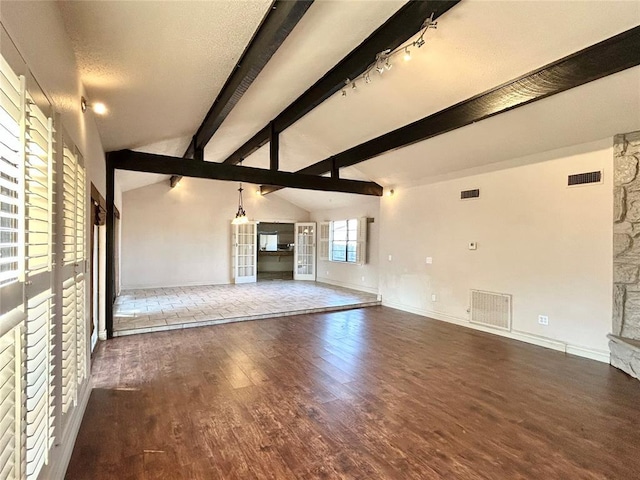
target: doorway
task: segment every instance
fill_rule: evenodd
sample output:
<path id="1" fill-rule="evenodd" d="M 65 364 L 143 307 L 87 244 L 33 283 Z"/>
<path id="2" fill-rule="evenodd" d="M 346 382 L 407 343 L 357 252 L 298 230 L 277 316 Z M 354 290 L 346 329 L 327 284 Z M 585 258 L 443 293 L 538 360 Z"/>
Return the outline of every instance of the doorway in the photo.
<path id="1" fill-rule="evenodd" d="M 98 341 L 100 310 L 100 294 L 103 287 L 103 280 L 101 281 L 103 270 L 100 265 L 103 253 L 104 243 L 103 239 L 105 226 L 106 212 L 106 203 L 104 198 L 92 183 L 91 186 L 91 221 L 90 244 L 91 248 L 90 253 L 90 320 L 90 340 L 91 338 L 90 348 L 92 353 Z"/>
<path id="2" fill-rule="evenodd" d="M 294 274 L 294 263 L 295 223 L 259 222 L 257 228 L 257 243 L 258 247 L 257 276 L 257 281 L 284 280 L 293 280 Z"/>

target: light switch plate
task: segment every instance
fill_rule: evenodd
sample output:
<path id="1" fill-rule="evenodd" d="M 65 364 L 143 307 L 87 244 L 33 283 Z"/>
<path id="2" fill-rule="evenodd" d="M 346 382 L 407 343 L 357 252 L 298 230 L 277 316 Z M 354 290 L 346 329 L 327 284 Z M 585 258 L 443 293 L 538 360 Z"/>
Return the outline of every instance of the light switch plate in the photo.
<path id="1" fill-rule="evenodd" d="M 432 264 L 433 262 L 433 261 L 432 257 L 426 257 L 426 264 Z"/>

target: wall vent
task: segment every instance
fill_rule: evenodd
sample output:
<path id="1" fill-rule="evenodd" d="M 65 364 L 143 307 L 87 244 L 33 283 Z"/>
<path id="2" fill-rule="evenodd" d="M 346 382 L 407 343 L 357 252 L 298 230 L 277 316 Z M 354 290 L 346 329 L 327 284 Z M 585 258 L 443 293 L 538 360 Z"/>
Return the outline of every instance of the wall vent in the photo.
<path id="1" fill-rule="evenodd" d="M 479 198 L 480 193 L 478 189 L 471 189 L 473 190 L 469 190 L 461 191 L 460 198 L 463 199 L 468 199 Z"/>
<path id="2" fill-rule="evenodd" d="M 577 174 L 573 174 L 568 176 L 568 186 L 574 186 L 595 183 L 602 183 L 602 171 L 596 171 L 592 172 L 589 172 Z"/>
<path id="3" fill-rule="evenodd" d="M 509 331 L 511 328 L 511 295 L 477 290 L 471 290 L 471 295 L 470 322 L 490 327 Z"/>

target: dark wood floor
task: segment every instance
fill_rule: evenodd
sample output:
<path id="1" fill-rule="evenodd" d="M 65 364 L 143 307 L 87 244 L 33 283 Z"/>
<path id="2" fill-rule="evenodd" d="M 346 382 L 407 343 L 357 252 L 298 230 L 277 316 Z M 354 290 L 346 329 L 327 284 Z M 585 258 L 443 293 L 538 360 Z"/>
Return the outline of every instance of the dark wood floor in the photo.
<path id="1" fill-rule="evenodd" d="M 640 479 L 640 383 L 607 365 L 382 307 L 334 313 L 297 316 L 119 338 L 100 345 L 94 365 L 94 387 L 66 479 L 372 479 Z"/>

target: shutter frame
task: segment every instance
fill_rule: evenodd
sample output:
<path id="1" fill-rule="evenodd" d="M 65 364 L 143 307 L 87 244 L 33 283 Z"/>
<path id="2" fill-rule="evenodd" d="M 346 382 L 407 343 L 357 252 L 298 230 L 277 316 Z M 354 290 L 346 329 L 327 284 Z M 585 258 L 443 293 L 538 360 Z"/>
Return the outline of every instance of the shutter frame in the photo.
<path id="1" fill-rule="evenodd" d="M 328 261 L 330 258 L 330 249 L 331 227 L 331 222 L 320 222 L 318 225 L 319 238 L 318 243 L 318 256 L 319 260 L 323 260 Z"/>
<path id="2" fill-rule="evenodd" d="M 368 217 L 362 217 L 358 219 L 357 230 L 356 265 L 363 265 L 367 263 L 367 239 Z"/>

